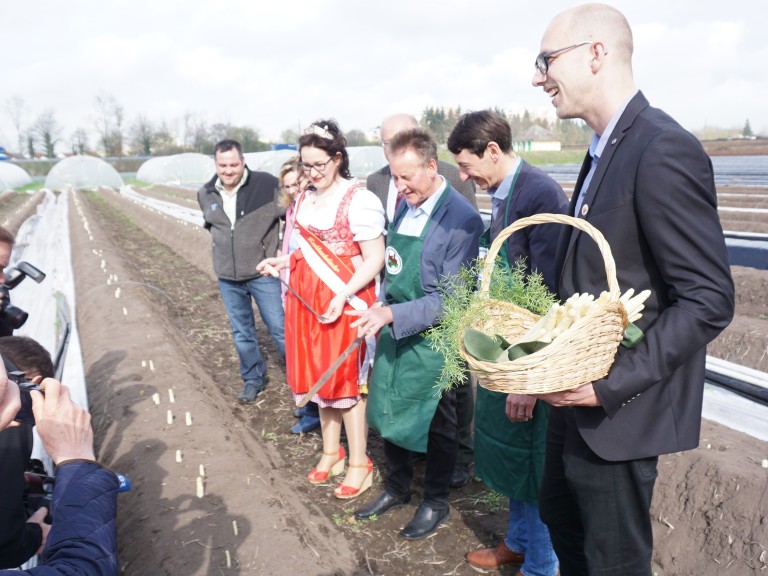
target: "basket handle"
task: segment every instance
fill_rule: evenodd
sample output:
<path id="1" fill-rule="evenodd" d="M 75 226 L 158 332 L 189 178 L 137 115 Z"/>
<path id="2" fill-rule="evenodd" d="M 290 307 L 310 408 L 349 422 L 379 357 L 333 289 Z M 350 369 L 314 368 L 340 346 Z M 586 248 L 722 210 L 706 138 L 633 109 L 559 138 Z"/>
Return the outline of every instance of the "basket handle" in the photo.
<path id="1" fill-rule="evenodd" d="M 559 223 L 572 226 L 588 234 L 596 243 L 603 258 L 608 284 L 610 301 L 615 302 L 620 298 L 620 290 L 616 276 L 616 268 L 610 247 L 601 232 L 585 220 L 566 215 L 547 213 L 540 213 L 532 216 L 521 218 L 500 232 L 490 247 L 484 262 L 481 285 L 479 290 L 481 294 L 488 295 L 490 282 L 497 255 L 503 244 L 514 232 L 529 226 L 539 224 Z"/>

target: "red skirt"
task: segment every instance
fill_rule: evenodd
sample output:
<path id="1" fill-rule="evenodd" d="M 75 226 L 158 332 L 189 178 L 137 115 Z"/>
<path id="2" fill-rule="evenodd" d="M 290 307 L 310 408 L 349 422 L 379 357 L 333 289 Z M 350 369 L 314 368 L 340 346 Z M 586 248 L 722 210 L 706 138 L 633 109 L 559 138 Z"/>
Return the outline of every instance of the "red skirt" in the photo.
<path id="1" fill-rule="evenodd" d="M 285 307 L 285 338 L 287 382 L 294 394 L 306 394 L 310 388 L 337 359 L 357 336 L 357 329 L 349 326 L 357 318 L 343 313 L 333 324 L 322 324 L 292 293 L 287 292 Z M 290 285 L 320 314 L 324 313 L 335 294 L 313 271 L 303 257 L 300 249 L 291 255 Z M 318 392 L 320 398 L 329 400 L 359 396 L 359 358 L 365 358 L 365 342 L 346 359 Z M 356 294 L 370 306 L 376 300 L 372 282 L 367 288 Z M 354 310 L 347 303 L 343 311 Z M 351 259 L 341 258 L 348 261 L 351 267 Z"/>

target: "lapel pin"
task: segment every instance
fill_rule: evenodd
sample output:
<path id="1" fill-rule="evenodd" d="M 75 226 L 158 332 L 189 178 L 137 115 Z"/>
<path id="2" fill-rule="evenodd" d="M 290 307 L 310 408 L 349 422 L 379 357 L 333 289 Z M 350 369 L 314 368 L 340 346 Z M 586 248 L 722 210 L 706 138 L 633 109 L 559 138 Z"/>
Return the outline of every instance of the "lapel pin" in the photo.
<path id="1" fill-rule="evenodd" d="M 586 216 L 589 210 L 589 208 L 587 204 L 583 204 L 581 208 L 581 214 L 584 218 Z"/>

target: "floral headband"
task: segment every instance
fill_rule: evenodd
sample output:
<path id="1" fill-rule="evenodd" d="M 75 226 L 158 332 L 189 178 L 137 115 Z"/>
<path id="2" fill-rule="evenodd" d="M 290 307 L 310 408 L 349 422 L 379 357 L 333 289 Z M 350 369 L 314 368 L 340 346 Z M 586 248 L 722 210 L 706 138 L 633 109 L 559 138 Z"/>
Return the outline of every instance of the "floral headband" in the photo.
<path id="1" fill-rule="evenodd" d="M 328 126 L 321 127 L 318 125 L 314 124 L 304 130 L 304 134 L 314 134 L 324 139 L 333 141 L 334 137 L 328 130 Z"/>

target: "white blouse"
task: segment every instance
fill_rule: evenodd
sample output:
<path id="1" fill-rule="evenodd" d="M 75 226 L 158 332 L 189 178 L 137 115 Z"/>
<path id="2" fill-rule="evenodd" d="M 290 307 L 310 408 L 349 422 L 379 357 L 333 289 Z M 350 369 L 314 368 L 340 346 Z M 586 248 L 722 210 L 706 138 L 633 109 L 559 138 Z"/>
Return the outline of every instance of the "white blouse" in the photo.
<path id="1" fill-rule="evenodd" d="M 355 193 L 350 203 L 348 214 L 350 229 L 353 235 L 353 240 L 357 242 L 375 239 L 385 233 L 385 215 L 383 207 L 378 197 L 369 190 L 362 188 Z M 312 226 L 319 229 L 326 230 L 333 227 L 339 205 L 344 196 L 356 181 L 341 179 L 338 186 L 332 190 L 323 194 L 322 201 L 316 202 L 316 191 L 308 190 L 297 215 L 297 220 L 304 226 Z M 330 193 L 331 196 L 324 196 Z"/>

